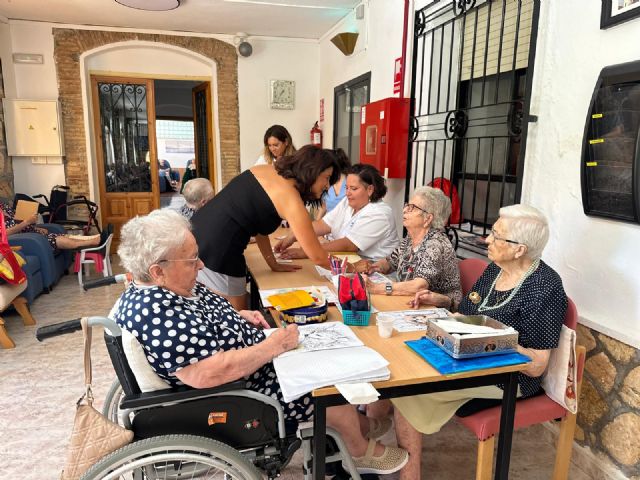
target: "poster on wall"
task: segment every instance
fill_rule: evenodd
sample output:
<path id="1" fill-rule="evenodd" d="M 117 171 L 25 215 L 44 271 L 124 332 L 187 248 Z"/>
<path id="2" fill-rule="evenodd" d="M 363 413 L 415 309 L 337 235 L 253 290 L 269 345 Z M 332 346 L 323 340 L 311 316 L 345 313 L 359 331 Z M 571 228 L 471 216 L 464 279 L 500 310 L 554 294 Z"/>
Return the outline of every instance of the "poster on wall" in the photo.
<path id="1" fill-rule="evenodd" d="M 640 16 L 640 0 L 602 0 L 601 23 L 600 28 L 605 29 L 633 19 Z"/>
<path id="2" fill-rule="evenodd" d="M 401 89 L 402 77 L 402 71 L 403 67 L 402 62 L 402 57 L 395 59 L 394 70 L 394 86 L 393 91 L 394 95 L 400 93 Z"/>

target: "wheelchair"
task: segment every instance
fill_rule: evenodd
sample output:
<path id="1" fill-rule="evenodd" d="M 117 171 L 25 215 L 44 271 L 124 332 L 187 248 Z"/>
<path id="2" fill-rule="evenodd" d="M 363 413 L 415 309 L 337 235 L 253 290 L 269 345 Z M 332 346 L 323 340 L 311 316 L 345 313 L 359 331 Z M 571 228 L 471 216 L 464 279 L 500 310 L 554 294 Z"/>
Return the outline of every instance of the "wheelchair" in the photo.
<path id="1" fill-rule="evenodd" d="M 83 475 L 82 480 L 107 479 L 175 479 L 191 478 L 252 480 L 275 479 L 289 462 L 296 450 L 302 446 L 304 454 L 303 469 L 305 480 L 311 479 L 311 451 L 312 427 L 300 427 L 285 421 L 281 405 L 274 398 L 246 389 L 243 380 L 212 388 L 196 389 L 185 387 L 142 393 L 123 350 L 122 331 L 113 320 L 103 317 L 89 317 L 89 326 L 103 325 L 107 349 L 117 377 L 105 398 L 103 414 L 134 432 L 134 442 L 104 457 Z M 342 461 L 345 470 L 337 466 L 337 478 L 361 479 L 339 434 L 328 427 L 328 444 L 333 447 L 327 454 L 327 463 Z M 39 328 L 36 335 L 39 340 L 81 329 L 80 319 Z"/>

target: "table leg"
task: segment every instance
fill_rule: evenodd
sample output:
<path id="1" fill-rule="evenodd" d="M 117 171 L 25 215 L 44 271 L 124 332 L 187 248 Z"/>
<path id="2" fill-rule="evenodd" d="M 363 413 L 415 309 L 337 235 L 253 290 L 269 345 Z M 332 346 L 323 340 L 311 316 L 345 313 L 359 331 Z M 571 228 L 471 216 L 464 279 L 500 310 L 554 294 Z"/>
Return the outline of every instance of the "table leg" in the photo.
<path id="1" fill-rule="evenodd" d="M 314 398 L 314 423 L 313 438 L 312 453 L 313 457 L 312 462 L 312 468 L 313 478 L 316 480 L 325 480 L 326 442 L 326 407 L 320 398 Z"/>
<path id="2" fill-rule="evenodd" d="M 500 427 L 495 472 L 495 480 L 508 480 L 514 421 L 517 390 L 517 378 L 518 372 L 509 373 L 508 379 L 505 383 L 501 410 Z"/>

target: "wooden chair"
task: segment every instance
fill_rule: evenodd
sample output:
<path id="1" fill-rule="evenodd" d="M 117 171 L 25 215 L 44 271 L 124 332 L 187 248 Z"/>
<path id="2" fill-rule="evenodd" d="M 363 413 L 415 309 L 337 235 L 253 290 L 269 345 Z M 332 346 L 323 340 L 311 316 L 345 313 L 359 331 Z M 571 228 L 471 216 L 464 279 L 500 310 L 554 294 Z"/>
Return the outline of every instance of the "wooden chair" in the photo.
<path id="1" fill-rule="evenodd" d="M 23 320 L 24 325 L 35 325 L 35 321 L 32 316 L 29 310 L 26 299 L 19 295 L 27 288 L 27 281 L 19 285 L 4 284 L 0 285 L 0 312 L 3 312 L 9 305 L 13 305 L 16 310 Z M 11 338 L 5 328 L 4 320 L 0 317 L 0 346 L 3 348 L 15 348 L 15 343 Z"/>
<path id="2" fill-rule="evenodd" d="M 522 428 L 547 421 L 560 420 L 560 428 L 553 476 L 553 480 L 566 480 L 568 476 L 577 415 L 572 413 L 554 401 L 545 394 L 517 401 L 515 414 L 514 429 Z M 476 473 L 476 480 L 492 479 L 493 455 L 496 434 L 499 430 L 501 407 L 495 406 L 464 417 L 456 417 L 459 422 L 473 432 L 478 439 L 478 451 Z M 576 394 L 579 400 L 586 352 L 585 346 L 576 346 L 577 367 Z M 578 316 L 576 306 L 570 298 L 565 319 L 565 325 L 575 331 Z"/>
<path id="3" fill-rule="evenodd" d="M 485 260 L 474 258 L 467 258 L 459 261 L 459 269 L 463 296 L 466 296 L 471 290 L 474 284 L 484 271 L 488 264 Z"/>

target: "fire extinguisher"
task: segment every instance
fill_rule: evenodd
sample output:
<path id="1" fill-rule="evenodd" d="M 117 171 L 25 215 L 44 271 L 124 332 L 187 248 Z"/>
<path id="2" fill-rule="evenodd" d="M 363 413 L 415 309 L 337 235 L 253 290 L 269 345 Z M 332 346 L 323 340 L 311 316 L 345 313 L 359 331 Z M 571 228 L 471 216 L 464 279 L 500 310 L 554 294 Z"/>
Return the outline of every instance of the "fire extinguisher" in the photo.
<path id="1" fill-rule="evenodd" d="M 318 124 L 317 120 L 314 125 L 310 131 L 310 143 L 315 146 L 322 148 L 322 131 L 318 125 Z"/>

